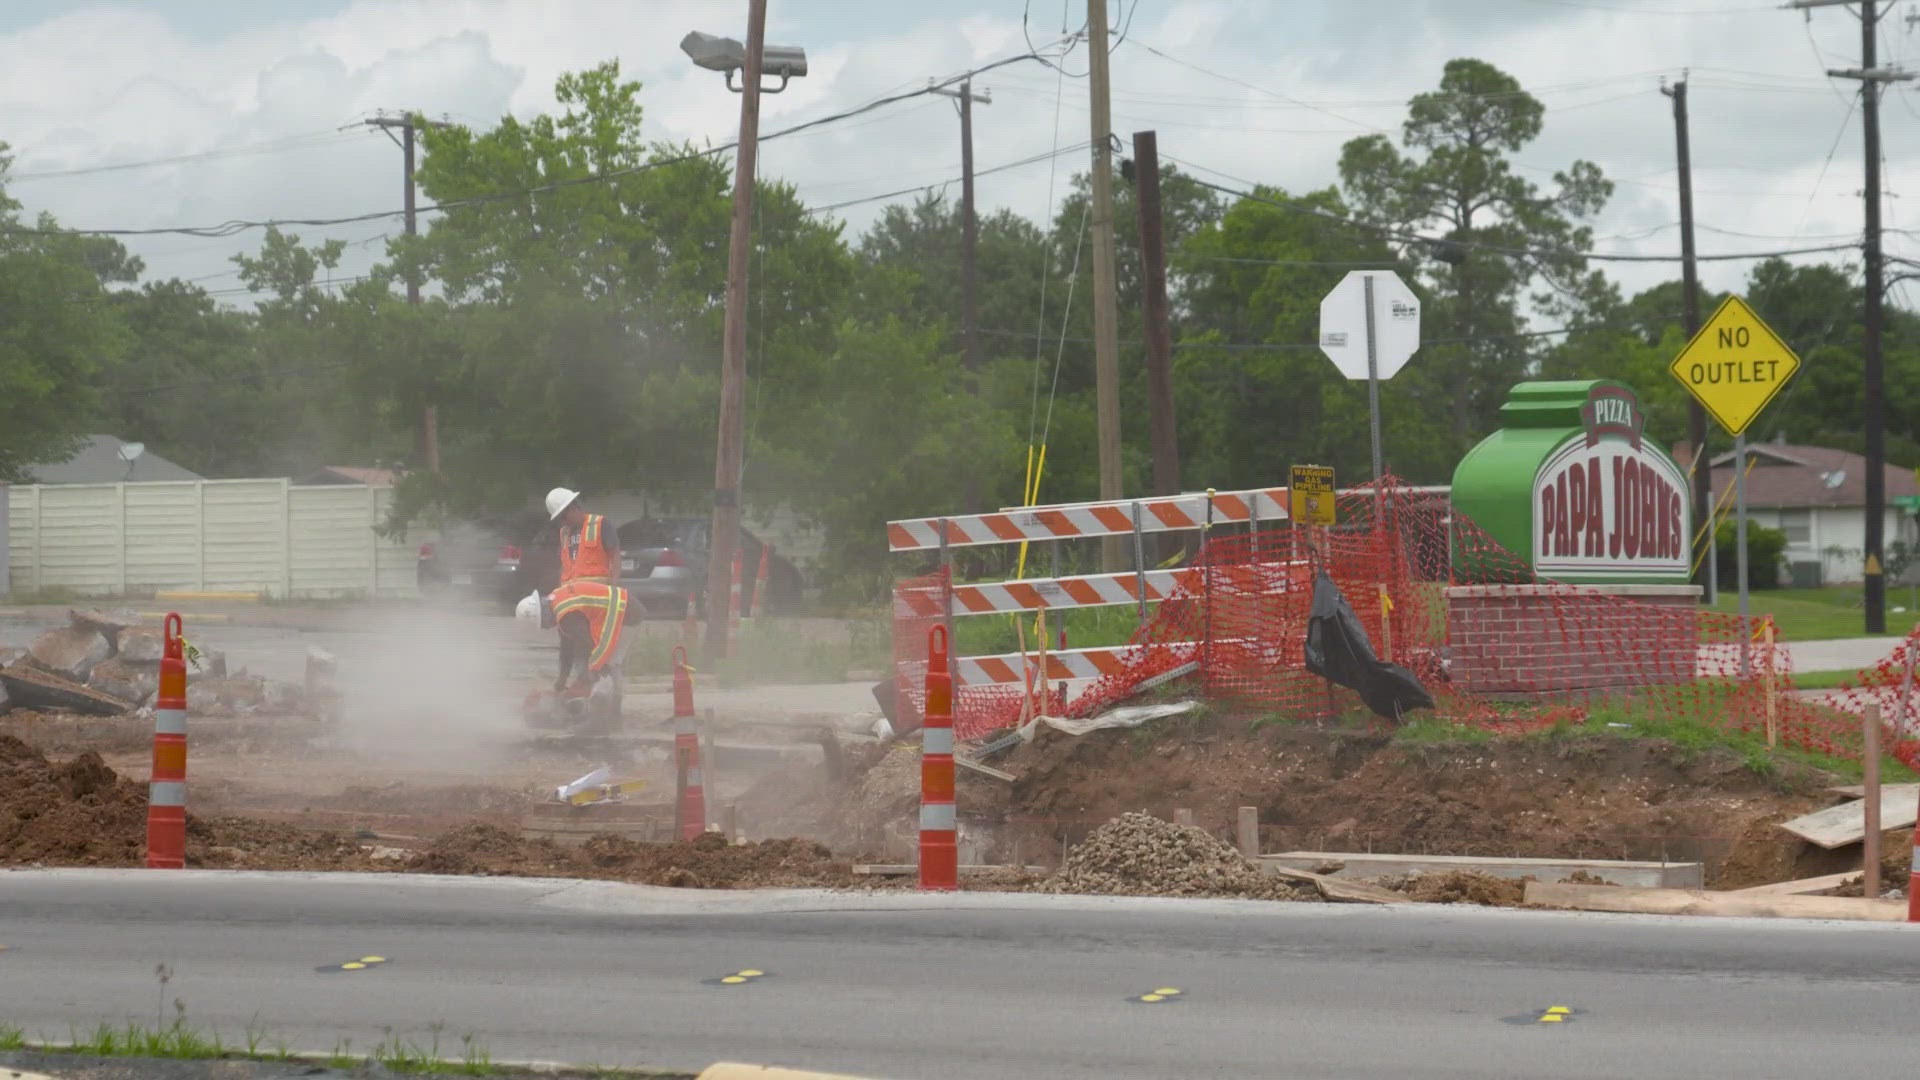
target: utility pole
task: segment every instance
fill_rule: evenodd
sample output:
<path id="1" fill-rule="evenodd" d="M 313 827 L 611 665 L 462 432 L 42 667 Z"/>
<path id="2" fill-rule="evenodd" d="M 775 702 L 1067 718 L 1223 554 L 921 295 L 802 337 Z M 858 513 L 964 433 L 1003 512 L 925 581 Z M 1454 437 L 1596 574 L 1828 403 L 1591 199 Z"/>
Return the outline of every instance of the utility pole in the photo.
<path id="1" fill-rule="evenodd" d="M 729 627 L 729 599 L 741 517 L 739 486 L 744 465 L 744 400 L 747 296 L 753 196 L 767 4 L 765 0 L 749 0 L 749 20 L 742 75 L 740 132 L 737 146 L 724 322 L 722 387 L 708 571 L 705 663 L 726 656 Z"/>
<path id="2" fill-rule="evenodd" d="M 962 313 L 965 367 L 976 372 L 981 364 L 979 345 L 977 299 L 977 251 L 978 235 L 975 196 L 972 127 L 972 103 L 991 104 L 990 91 L 972 92 L 970 78 L 961 82 L 957 89 L 944 86 L 933 86 L 932 93 L 957 98 L 961 125 L 963 185 L 962 190 Z"/>
<path id="3" fill-rule="evenodd" d="M 1706 410 L 1697 398 L 1688 395 L 1688 437 L 1693 446 L 1691 489 L 1692 516 L 1696 539 L 1692 549 L 1696 582 L 1701 586 L 1703 603 L 1713 604 L 1718 583 L 1708 554 L 1715 549 L 1716 534 L 1710 526 L 1712 514 L 1712 459 L 1707 447 L 1708 429 Z M 1691 178 L 1687 83 L 1684 78 L 1662 91 L 1673 100 L 1679 182 L 1683 288 L 1683 329 L 1689 342 L 1700 328 L 1700 313 Z"/>
<path id="4" fill-rule="evenodd" d="M 1142 303 L 1148 387 L 1153 494 L 1164 496 L 1180 494 L 1179 456 L 1171 374 L 1171 347 L 1157 135 L 1153 130 L 1133 134 L 1135 188 L 1142 255 L 1144 296 Z"/>
<path id="5" fill-rule="evenodd" d="M 1099 494 L 1102 501 L 1122 499 L 1121 444 L 1118 359 L 1118 339 L 1110 123 L 1110 85 L 1107 0 L 1088 0 L 1088 29 L 1090 53 L 1091 138 L 1093 150 L 1090 220 L 1093 249 L 1092 261 Z M 1109 572 L 1124 569 L 1127 559 L 1125 539 L 1117 536 L 1102 540 L 1103 564 Z"/>
<path id="6" fill-rule="evenodd" d="M 391 139 L 393 128 L 402 130 L 402 137 L 398 142 L 403 151 L 404 187 L 404 229 L 407 236 L 417 236 L 415 175 L 415 132 L 417 126 L 444 127 L 452 126 L 444 121 L 434 121 L 409 113 L 398 116 L 388 116 L 383 113 L 363 122 L 367 127 L 382 129 Z M 421 450 L 424 466 L 429 473 L 439 474 L 440 466 L 437 432 L 437 406 L 429 400 L 423 407 L 421 421 Z M 419 276 L 410 265 L 406 277 L 407 300 L 410 305 L 418 305 L 421 301 Z"/>
<path id="7" fill-rule="evenodd" d="M 1879 106 L 1881 84 L 1912 79 L 1913 74 L 1876 67 L 1877 24 L 1880 16 L 1875 0 L 1859 0 L 1862 38 L 1860 68 L 1827 71 L 1828 76 L 1858 80 L 1861 86 L 1865 165 L 1864 303 L 1863 322 L 1863 379 L 1865 455 L 1865 506 L 1864 631 L 1869 634 L 1885 633 L 1884 529 L 1886 512 L 1884 431 L 1885 427 L 1884 374 L 1882 350 L 1883 280 Z M 1801 9 L 1831 6 L 1844 0 L 1793 0 L 1790 6 Z"/>

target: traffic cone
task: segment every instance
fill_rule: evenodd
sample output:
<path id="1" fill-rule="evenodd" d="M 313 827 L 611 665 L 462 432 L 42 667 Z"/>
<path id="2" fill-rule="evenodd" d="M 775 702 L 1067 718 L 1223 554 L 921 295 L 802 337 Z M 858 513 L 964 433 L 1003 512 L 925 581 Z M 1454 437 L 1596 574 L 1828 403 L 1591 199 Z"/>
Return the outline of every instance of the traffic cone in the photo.
<path id="1" fill-rule="evenodd" d="M 705 832 L 705 798 L 691 676 L 693 670 L 688 666 L 686 649 L 677 647 L 672 652 L 675 744 L 678 796 L 676 803 L 679 836 L 683 840 L 693 840 Z"/>
<path id="2" fill-rule="evenodd" d="M 147 868 L 184 868 L 186 828 L 186 665 L 181 616 L 170 612 L 163 622 L 163 657 L 160 664 L 158 689 L 154 704 L 155 728 L 147 825 Z"/>
<path id="3" fill-rule="evenodd" d="M 957 889 L 958 860 L 955 767 L 953 752 L 952 678 L 948 670 L 946 628 L 937 624 L 929 632 L 930 649 L 922 739 L 922 796 L 919 843 L 919 889 L 945 891 Z"/>

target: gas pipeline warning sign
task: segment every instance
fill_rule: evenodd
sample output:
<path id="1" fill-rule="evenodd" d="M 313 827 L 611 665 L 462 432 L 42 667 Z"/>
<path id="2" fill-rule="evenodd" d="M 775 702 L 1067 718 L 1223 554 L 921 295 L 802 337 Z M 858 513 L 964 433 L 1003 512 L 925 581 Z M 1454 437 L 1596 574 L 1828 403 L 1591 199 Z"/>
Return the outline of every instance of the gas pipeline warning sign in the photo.
<path id="1" fill-rule="evenodd" d="M 1294 465 L 1290 467 L 1289 510 L 1293 522 L 1308 525 L 1332 526 L 1336 520 L 1336 500 L 1334 470 L 1330 467 L 1307 465 Z"/>

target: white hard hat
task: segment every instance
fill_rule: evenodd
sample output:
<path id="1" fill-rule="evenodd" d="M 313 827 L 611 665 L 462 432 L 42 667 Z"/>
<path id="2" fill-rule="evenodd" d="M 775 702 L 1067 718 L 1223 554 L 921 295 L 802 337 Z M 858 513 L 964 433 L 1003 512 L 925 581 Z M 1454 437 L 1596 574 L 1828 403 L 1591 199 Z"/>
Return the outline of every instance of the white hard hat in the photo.
<path id="1" fill-rule="evenodd" d="M 540 595 L 537 590 L 520 600 L 516 606 L 514 614 L 516 619 L 522 622 L 528 623 L 537 628 L 542 624 L 542 607 Z"/>
<path id="2" fill-rule="evenodd" d="M 580 493 L 563 487 L 556 487 L 547 494 L 545 504 L 550 516 L 550 520 L 556 519 L 575 501 L 580 497 Z"/>

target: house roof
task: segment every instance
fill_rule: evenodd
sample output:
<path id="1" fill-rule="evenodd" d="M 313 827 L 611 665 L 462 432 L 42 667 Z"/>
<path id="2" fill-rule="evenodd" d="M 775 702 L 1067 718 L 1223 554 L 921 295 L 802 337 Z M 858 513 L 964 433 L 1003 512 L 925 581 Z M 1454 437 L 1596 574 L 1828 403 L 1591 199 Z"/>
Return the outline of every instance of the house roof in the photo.
<path id="1" fill-rule="evenodd" d="M 301 485 L 339 485 L 358 484 L 376 487 L 392 487 L 396 481 L 395 470 L 346 466 L 325 466 L 295 482 Z"/>
<path id="2" fill-rule="evenodd" d="M 154 481 L 191 481 L 205 478 L 149 450 L 130 463 L 119 456 L 121 448 L 129 443 L 113 435 L 94 434 L 87 436 L 80 450 L 64 461 L 31 466 L 26 470 L 29 482 L 45 484 L 73 484 Z"/>
<path id="3" fill-rule="evenodd" d="M 1753 443 L 1747 447 L 1753 465 L 1747 476 L 1747 503 L 1752 508 L 1865 507 L 1866 462 L 1862 455 L 1833 448 L 1779 443 Z M 1886 497 L 1890 500 L 1901 497 L 1920 497 L 1920 483 L 1912 470 L 1887 464 L 1884 468 Z M 1731 497 L 1735 471 L 1735 455 L 1731 451 L 1712 458 L 1713 487 L 1717 496 Z M 1691 471 L 1692 450 L 1686 443 L 1675 444 L 1673 456 L 1683 471 Z"/>

